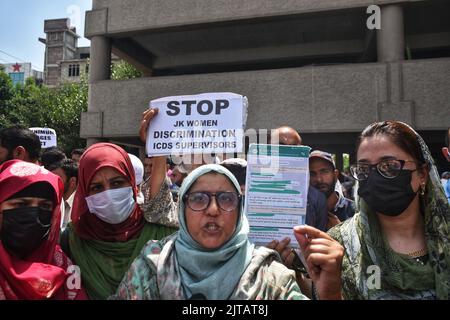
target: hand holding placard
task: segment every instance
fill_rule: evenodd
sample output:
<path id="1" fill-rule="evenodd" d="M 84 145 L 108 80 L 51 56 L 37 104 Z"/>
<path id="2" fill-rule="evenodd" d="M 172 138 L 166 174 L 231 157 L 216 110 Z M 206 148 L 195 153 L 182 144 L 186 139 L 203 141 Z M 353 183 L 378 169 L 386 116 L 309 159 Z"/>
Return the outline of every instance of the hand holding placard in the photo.
<path id="1" fill-rule="evenodd" d="M 139 131 L 139 135 L 142 142 L 145 144 L 147 139 L 148 131 L 149 126 L 151 121 L 158 113 L 158 108 L 151 108 L 143 112 Z"/>

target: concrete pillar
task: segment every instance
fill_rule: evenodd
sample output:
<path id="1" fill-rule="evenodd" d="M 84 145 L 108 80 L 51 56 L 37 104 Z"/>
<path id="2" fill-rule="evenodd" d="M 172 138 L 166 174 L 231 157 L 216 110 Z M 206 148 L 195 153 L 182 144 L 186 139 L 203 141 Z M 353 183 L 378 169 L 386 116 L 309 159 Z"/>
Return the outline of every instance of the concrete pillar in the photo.
<path id="1" fill-rule="evenodd" d="M 340 171 L 344 170 L 343 169 L 343 156 L 342 152 L 336 152 L 335 155 L 336 155 L 335 160 L 336 169 L 338 169 Z"/>
<path id="2" fill-rule="evenodd" d="M 104 36 L 95 36 L 91 38 L 91 39 L 89 81 L 90 84 L 97 81 L 106 80 L 110 80 L 111 70 L 111 44 L 110 39 Z M 101 139 L 93 138 L 87 138 L 87 146 L 103 141 Z M 93 112 L 100 111 L 93 109 L 90 102 L 88 105 L 88 111 Z"/>
<path id="3" fill-rule="evenodd" d="M 354 164 L 356 164 L 356 153 L 352 151 L 352 152 L 349 153 L 349 162 L 350 166 Z"/>
<path id="4" fill-rule="evenodd" d="M 111 72 L 111 44 L 110 40 L 106 37 L 102 36 L 95 36 L 91 38 L 90 61 L 90 83 L 102 80 L 109 80 Z"/>
<path id="5" fill-rule="evenodd" d="M 377 42 L 378 62 L 394 62 L 404 60 L 405 47 L 404 28 L 403 9 L 401 5 L 396 4 L 394 5 L 381 6 L 381 29 L 377 31 Z"/>

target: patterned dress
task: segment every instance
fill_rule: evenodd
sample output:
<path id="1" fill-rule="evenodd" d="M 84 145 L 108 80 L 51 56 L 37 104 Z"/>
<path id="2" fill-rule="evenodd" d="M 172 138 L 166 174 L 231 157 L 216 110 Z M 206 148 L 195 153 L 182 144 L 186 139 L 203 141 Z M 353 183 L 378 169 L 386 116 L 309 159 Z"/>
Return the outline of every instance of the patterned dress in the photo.
<path id="1" fill-rule="evenodd" d="M 184 300 L 185 296 L 181 284 L 174 246 L 177 233 L 160 241 L 150 241 L 133 263 L 118 288 L 117 293 L 109 299 L 142 300 Z M 294 272 L 288 269 L 278 261 L 279 257 L 275 251 L 261 247 L 254 250 L 252 259 L 229 299 L 234 300 L 302 300 L 307 299 L 301 292 L 297 284 Z"/>

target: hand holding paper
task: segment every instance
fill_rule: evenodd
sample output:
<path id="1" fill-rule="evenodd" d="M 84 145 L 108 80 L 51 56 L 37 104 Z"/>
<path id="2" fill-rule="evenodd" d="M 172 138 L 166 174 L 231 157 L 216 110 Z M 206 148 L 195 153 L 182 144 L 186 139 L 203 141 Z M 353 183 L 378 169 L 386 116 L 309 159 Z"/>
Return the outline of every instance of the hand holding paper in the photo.
<path id="1" fill-rule="evenodd" d="M 142 142 L 146 143 L 148 130 L 151 121 L 158 113 L 158 108 L 152 108 L 143 112 L 139 131 L 139 135 Z"/>

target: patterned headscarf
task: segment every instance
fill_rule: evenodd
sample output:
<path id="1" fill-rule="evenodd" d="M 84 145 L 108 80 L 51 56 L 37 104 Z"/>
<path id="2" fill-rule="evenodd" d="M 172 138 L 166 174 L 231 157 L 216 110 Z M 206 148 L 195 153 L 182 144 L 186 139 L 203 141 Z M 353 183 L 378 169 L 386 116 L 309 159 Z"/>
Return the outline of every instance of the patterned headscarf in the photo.
<path id="1" fill-rule="evenodd" d="M 406 256 L 396 254 L 390 247 L 382 233 L 377 216 L 362 198 L 357 198 L 359 213 L 353 218 L 329 231 L 331 236 L 344 244 L 350 265 L 345 267 L 342 275 L 344 294 L 348 297 L 367 299 L 368 298 L 427 298 L 435 294 L 437 298 L 447 300 L 450 296 L 450 251 L 449 232 L 450 210 L 434 161 L 426 144 L 419 134 L 406 124 L 402 123 L 415 133 L 420 146 L 421 152 L 429 170 L 429 177 L 425 189 L 425 193 L 421 200 L 421 204 L 424 211 L 425 239 L 429 256 L 428 263 L 423 265 Z M 381 270 L 381 288 L 372 288 L 368 284 L 368 279 L 371 274 L 368 270 L 372 266 L 378 266 Z"/>
<path id="2" fill-rule="evenodd" d="M 179 215 L 180 229 L 175 244 L 176 255 L 178 263 L 182 286 L 188 299 L 197 294 L 205 296 L 207 300 L 228 299 L 233 292 L 242 275 L 249 264 L 251 260 L 254 246 L 248 241 L 249 225 L 247 219 L 244 213 L 242 201 L 239 210 L 239 215 L 235 231 L 229 240 L 219 248 L 212 250 L 204 248 L 192 238 L 188 231 L 187 225 L 185 219 L 185 210 L 183 197 L 200 176 L 213 172 L 224 175 L 229 179 L 239 194 L 241 193 L 239 184 L 231 172 L 222 166 L 215 164 L 201 166 L 190 173 L 181 186 L 179 197 Z"/>

